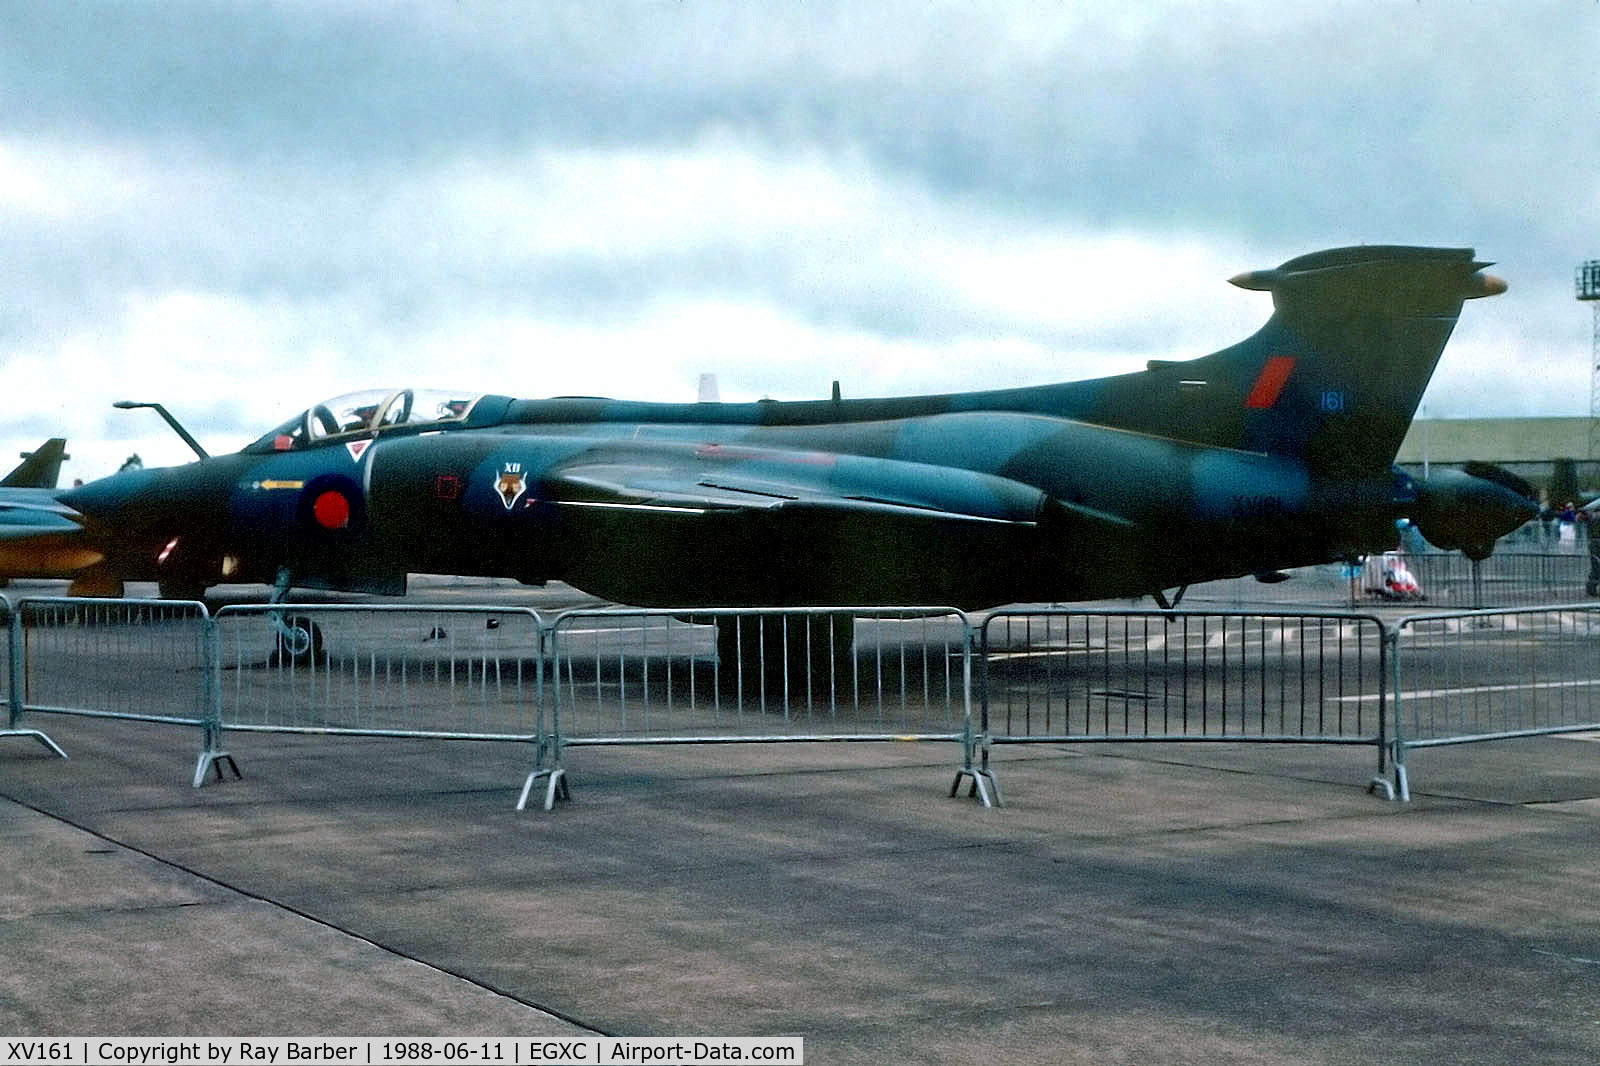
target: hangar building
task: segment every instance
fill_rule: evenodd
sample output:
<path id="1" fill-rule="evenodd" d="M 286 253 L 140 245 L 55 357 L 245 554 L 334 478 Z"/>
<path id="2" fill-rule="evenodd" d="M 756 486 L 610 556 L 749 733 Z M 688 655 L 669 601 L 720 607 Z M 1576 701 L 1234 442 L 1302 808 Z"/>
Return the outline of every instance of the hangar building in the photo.
<path id="1" fill-rule="evenodd" d="M 1600 496 L 1600 459 L 1590 454 L 1588 416 L 1574 417 L 1415 419 L 1398 453 L 1397 463 L 1411 473 L 1421 475 L 1426 465 L 1458 466 L 1472 460 L 1493 462 L 1527 479 L 1541 492 L 1541 502 L 1557 506 L 1569 498 L 1580 502 Z"/>

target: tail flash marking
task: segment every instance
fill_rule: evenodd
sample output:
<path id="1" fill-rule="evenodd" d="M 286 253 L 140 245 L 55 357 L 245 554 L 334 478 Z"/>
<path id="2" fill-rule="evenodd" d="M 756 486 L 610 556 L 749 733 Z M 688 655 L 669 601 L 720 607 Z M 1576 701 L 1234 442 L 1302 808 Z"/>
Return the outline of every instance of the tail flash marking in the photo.
<path id="1" fill-rule="evenodd" d="M 1287 356 L 1271 356 L 1267 360 L 1249 392 L 1245 402 L 1246 408 L 1259 409 L 1272 408 L 1276 403 L 1296 363 L 1296 358 Z"/>

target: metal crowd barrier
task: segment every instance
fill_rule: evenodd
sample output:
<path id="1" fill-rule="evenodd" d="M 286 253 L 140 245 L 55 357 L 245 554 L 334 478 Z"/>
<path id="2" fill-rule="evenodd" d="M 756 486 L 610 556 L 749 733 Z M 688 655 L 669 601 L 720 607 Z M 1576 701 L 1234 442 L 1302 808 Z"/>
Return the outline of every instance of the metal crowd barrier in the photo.
<path id="1" fill-rule="evenodd" d="M 1480 609 L 1563 604 L 1585 597 L 1591 563 L 1588 554 L 1581 552 L 1539 552 L 1502 549 L 1476 565 L 1458 552 L 1402 550 L 1368 555 L 1361 565 L 1325 564 L 1290 570 L 1290 580 L 1268 585 L 1248 576 L 1211 582 L 1190 589 L 1186 602 L 1213 604 L 1217 609 L 1262 610 L 1269 606 L 1298 611 L 1323 607 L 1359 612 L 1366 606 L 1399 606 L 1419 610 Z M 1389 584 L 1384 571 L 1397 560 L 1417 583 L 1412 595 Z"/>
<path id="2" fill-rule="evenodd" d="M 1400 553 L 1402 558 L 1417 579 L 1424 603 L 1462 609 L 1478 609 L 1544 605 L 1569 602 L 1583 595 L 1590 564 L 1586 553 L 1499 552 L 1476 564 L 1457 552 Z"/>
<path id="3" fill-rule="evenodd" d="M 987 770 L 988 746 L 999 744 L 1175 741 L 1308 743 L 1374 746 L 1380 774 L 1384 763 L 1387 642 L 1383 622 L 1374 616 L 1312 612 L 1288 613 L 1019 609 L 994 612 L 983 622 L 980 641 L 982 770 Z"/>
<path id="4" fill-rule="evenodd" d="M 1397 623 L 1393 669 L 1394 787 L 1402 799 L 1410 798 L 1406 753 L 1411 749 L 1600 729 L 1600 605 L 1580 604 L 1572 606 L 1429 614 L 1408 617 Z M 1507 676 L 1531 681 L 1506 681 Z"/>
<path id="5" fill-rule="evenodd" d="M 62 758 L 67 758 L 65 751 L 44 731 L 24 726 L 23 721 L 25 710 L 23 659 L 23 640 L 20 615 L 9 598 L 0 595 L 0 623 L 6 628 L 7 652 L 0 660 L 0 692 L 6 704 L 6 727 L 0 730 L 0 738 L 15 737 L 33 739 Z"/>
<path id="6" fill-rule="evenodd" d="M 960 741 L 970 743 L 970 626 L 960 610 L 939 608 L 641 610 L 615 609 L 568 611 L 551 624 L 553 727 L 557 739 L 552 766 L 536 766 L 517 805 L 522 809 L 537 776 L 549 776 L 546 807 L 567 788 L 560 756 L 565 747 L 664 744 L 710 744 L 839 741 Z"/>
<path id="7" fill-rule="evenodd" d="M 212 711 L 211 686 L 216 673 L 211 667 L 210 620 L 203 603 L 173 601 L 26 597 L 11 612 L 10 686 L 13 724 L 23 713 L 69 715 L 149 722 L 201 728 L 204 737 L 196 771 L 197 784 L 210 766 L 227 755 L 218 749 L 217 721 Z M 47 746 L 61 750 L 41 734 Z"/>
<path id="8" fill-rule="evenodd" d="M 536 782 L 546 782 L 546 807 L 567 792 L 564 748 L 620 745 L 929 740 L 960 742 L 964 752 L 952 795 L 966 778 L 986 805 L 1001 799 L 988 759 L 996 744 L 1152 741 L 1258 742 L 1363 745 L 1376 747 L 1381 788 L 1409 799 L 1405 754 L 1415 748 L 1600 728 L 1600 604 L 1414 615 L 1388 628 L 1375 616 L 1354 613 L 1057 609 L 996 611 L 977 626 L 950 608 L 591 610 L 565 612 L 547 624 L 532 610 L 511 607 L 272 605 L 224 608 L 213 619 L 199 603 L 0 597 L 10 647 L 0 663 L 8 716 L 0 737 L 30 737 L 65 758 L 62 748 L 24 719 L 45 715 L 79 715 L 197 727 L 204 736 L 193 784 L 238 766 L 220 744 L 223 730 L 510 741 L 534 744 L 534 763 L 517 804 L 523 809 Z M 1392 753 L 1393 783 L 1381 776 Z"/>
<path id="9" fill-rule="evenodd" d="M 535 610 L 513 607 L 379 605 L 252 605 L 224 607 L 216 613 L 218 720 L 229 731 L 545 743 L 543 622 Z"/>

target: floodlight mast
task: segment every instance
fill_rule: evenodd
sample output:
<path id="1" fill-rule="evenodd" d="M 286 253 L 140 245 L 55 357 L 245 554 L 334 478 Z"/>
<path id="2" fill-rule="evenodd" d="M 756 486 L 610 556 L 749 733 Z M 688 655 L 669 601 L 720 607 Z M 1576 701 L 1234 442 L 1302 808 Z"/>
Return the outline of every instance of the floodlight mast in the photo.
<path id="1" fill-rule="evenodd" d="M 1589 260 L 1578 266 L 1576 276 L 1576 296 L 1578 300 L 1592 302 L 1593 310 L 1591 364 L 1591 387 L 1589 417 L 1589 458 L 1591 462 L 1600 457 L 1600 260 Z"/>
<path id="2" fill-rule="evenodd" d="M 112 403 L 114 408 L 126 410 L 132 409 L 147 408 L 155 410 L 169 425 L 196 453 L 202 459 L 210 458 L 208 454 L 198 442 L 160 403 L 124 400 Z"/>

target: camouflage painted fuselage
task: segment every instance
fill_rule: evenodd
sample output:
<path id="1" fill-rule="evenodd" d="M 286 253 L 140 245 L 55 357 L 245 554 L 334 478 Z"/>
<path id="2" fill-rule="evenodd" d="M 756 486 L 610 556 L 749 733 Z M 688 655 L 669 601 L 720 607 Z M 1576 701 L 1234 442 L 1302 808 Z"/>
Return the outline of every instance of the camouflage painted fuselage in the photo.
<path id="1" fill-rule="evenodd" d="M 266 445 L 176 468 L 117 476 L 63 497 L 85 515 L 88 530 L 108 544 L 107 573 L 198 585 L 274 578 L 287 568 L 294 584 L 396 591 L 411 571 L 563 581 L 611 600 L 644 605 L 987 605 L 1134 595 L 1221 577 L 1325 561 L 1393 545 L 1395 519 L 1429 503 L 1426 490 L 1390 464 L 1465 299 L 1499 290 L 1467 250 L 1366 248 L 1317 253 L 1234 281 L 1273 292 L 1277 311 L 1256 336 L 1205 358 L 1089 381 L 1002 391 L 893 399 L 666 405 L 588 398 L 526 400 L 484 395 L 459 423 L 423 428 L 379 425 L 278 453 Z M 1482 539 L 1521 515 L 1521 499 L 1478 485 L 1432 507 L 1467 501 L 1456 539 Z"/>

